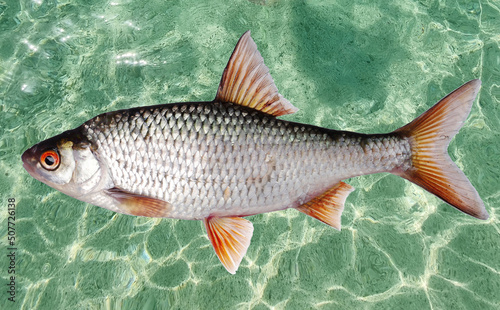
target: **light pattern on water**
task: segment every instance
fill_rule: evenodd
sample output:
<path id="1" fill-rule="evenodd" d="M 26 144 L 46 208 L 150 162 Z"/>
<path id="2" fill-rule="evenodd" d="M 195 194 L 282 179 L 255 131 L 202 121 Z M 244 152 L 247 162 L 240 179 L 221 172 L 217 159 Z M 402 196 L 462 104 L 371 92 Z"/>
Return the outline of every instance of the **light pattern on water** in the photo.
<path id="1" fill-rule="evenodd" d="M 363 1 L 145 1 L 117 0 L 111 2 L 27 0 L 0 2 L 0 185 L 3 207 L 10 196 L 18 200 L 16 222 L 18 246 L 16 303 L 4 302 L 8 296 L 2 292 L 2 302 L 10 309 L 98 309 L 102 308 L 159 309 L 175 308 L 338 309 L 495 309 L 500 307 L 500 227 L 498 217 L 499 148 L 500 104 L 500 3 L 496 1 L 447 1 L 443 0 Z M 20 154 L 32 144 L 74 127 L 102 112 L 135 106 L 184 101 L 213 100 L 223 68 L 241 33 L 250 29 L 281 93 L 301 110 L 285 119 L 338 129 L 371 133 L 390 131 L 405 124 L 453 89 L 474 78 L 480 78 L 484 84 L 465 126 L 451 144 L 448 152 L 480 192 L 491 218 L 483 222 L 460 213 L 414 185 L 391 175 L 371 175 L 346 181 L 358 189 L 348 196 L 341 233 L 293 210 L 249 217 L 255 228 L 251 246 L 236 275 L 229 275 L 217 260 L 200 222 L 141 218 L 121 215 L 71 199 L 31 178 L 22 167 Z M 3 242 L 7 233 L 7 212 L 2 209 L 0 230 Z M 2 279 L 6 282 L 8 261 L 3 254 L 0 265 Z"/>

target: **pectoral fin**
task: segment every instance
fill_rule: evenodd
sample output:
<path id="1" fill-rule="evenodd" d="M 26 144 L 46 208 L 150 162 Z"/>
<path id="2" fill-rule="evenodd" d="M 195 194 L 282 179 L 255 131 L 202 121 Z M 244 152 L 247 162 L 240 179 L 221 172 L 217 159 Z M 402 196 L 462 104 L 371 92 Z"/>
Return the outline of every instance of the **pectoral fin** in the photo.
<path id="1" fill-rule="evenodd" d="M 209 238 L 219 259 L 230 274 L 235 274 L 243 257 L 246 253 L 250 243 L 253 232 L 253 226 L 251 222 L 245 219 L 238 217 L 227 217 L 221 218 L 214 217 L 204 219 L 205 227 Z"/>
<path id="2" fill-rule="evenodd" d="M 120 204 L 120 209 L 122 213 L 131 215 L 149 217 L 167 217 L 171 210 L 171 204 L 165 201 L 154 198 L 133 193 L 125 191 L 119 188 L 114 187 L 106 191 L 107 194 L 117 200 Z"/>
<path id="3" fill-rule="evenodd" d="M 344 204 L 347 197 L 355 188 L 343 182 L 340 182 L 322 194 L 307 202 L 296 209 L 310 216 L 319 220 L 328 225 L 340 230 L 341 228 L 341 216 L 344 208 Z"/>

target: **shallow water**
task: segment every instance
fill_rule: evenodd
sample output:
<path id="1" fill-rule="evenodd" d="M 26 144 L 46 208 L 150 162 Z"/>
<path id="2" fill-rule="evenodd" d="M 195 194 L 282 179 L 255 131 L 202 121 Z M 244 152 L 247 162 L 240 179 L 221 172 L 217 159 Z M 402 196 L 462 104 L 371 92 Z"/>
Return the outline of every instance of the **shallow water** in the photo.
<path id="1" fill-rule="evenodd" d="M 214 1 L 206 4 L 199 1 L 9 1 L 0 1 L 0 176 L 2 253 L 0 263 L 2 309 L 310 309 L 496 309 L 500 307 L 500 224 L 497 213 L 499 200 L 500 61 L 500 1 L 492 1 L 370 1 Z M 468 80 L 480 77 L 483 86 L 465 126 L 451 144 L 448 153 L 471 180 L 484 201 L 491 218 L 485 222 L 464 215 L 423 190 L 395 176 L 383 174 L 355 178 L 346 181 L 358 189 L 347 198 L 341 233 L 293 210 L 249 217 L 255 228 L 251 245 L 236 275 L 228 274 L 215 256 L 200 222 L 132 217 L 115 213 L 72 199 L 31 178 L 22 167 L 20 156 L 30 145 L 74 127 L 102 112 L 135 106 L 184 101 L 213 100 L 224 67 L 240 35 L 249 28 L 281 93 L 301 110 L 285 119 L 338 129 L 371 133 L 392 131 L 410 121 L 442 97 Z M 16 199 L 16 302 L 8 302 L 7 207 L 9 198 Z"/>

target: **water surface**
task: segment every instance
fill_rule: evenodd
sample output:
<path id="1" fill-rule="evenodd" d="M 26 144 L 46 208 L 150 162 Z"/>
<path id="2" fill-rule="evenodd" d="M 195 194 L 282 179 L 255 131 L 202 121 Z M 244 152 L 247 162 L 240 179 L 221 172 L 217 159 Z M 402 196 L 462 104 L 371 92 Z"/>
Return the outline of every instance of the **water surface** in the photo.
<path id="1" fill-rule="evenodd" d="M 8 309 L 472 309 L 498 309 L 500 305 L 500 224 L 498 218 L 499 191 L 500 71 L 500 5 L 499 1 L 344 1 L 154 1 L 82 1 L 0 1 L 0 215 L 2 243 L 0 266 L 2 279 L 1 302 Z M 255 228 L 252 243 L 236 275 L 227 273 L 216 257 L 200 222 L 136 217 L 117 214 L 70 198 L 31 178 L 22 167 L 20 156 L 30 145 L 74 127 L 104 111 L 170 102 L 213 100 L 224 67 L 240 35 L 247 30 L 251 31 L 281 93 L 301 110 L 285 119 L 338 129 L 371 133 L 391 131 L 405 124 L 462 83 L 479 77 L 484 83 L 464 128 L 449 146 L 450 155 L 471 180 L 484 201 L 491 218 L 485 222 L 464 215 L 423 190 L 396 176 L 381 174 L 347 180 L 357 189 L 347 198 L 341 233 L 293 210 L 249 217 Z M 7 199 L 16 198 L 17 259 L 16 264 L 16 303 L 7 302 Z"/>

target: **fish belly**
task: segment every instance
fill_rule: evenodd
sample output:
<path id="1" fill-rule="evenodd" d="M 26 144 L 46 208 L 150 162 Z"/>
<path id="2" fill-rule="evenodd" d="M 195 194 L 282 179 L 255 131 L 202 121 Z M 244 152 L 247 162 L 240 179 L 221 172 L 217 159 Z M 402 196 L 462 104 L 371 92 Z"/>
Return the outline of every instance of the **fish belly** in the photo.
<path id="1" fill-rule="evenodd" d="M 313 126 L 284 121 L 255 110 L 227 103 L 206 102 L 167 105 L 130 109 L 100 115 L 83 125 L 84 133 L 92 143 L 102 165 L 106 166 L 113 186 L 125 191 L 166 201 L 173 208 L 167 217 L 183 219 L 201 219 L 213 216 L 242 216 L 274 211 L 302 205 L 344 179 L 359 175 L 405 168 L 411 160 L 409 142 L 395 135 L 367 135 L 329 130 Z M 111 209 L 109 202 L 102 207 Z"/>

